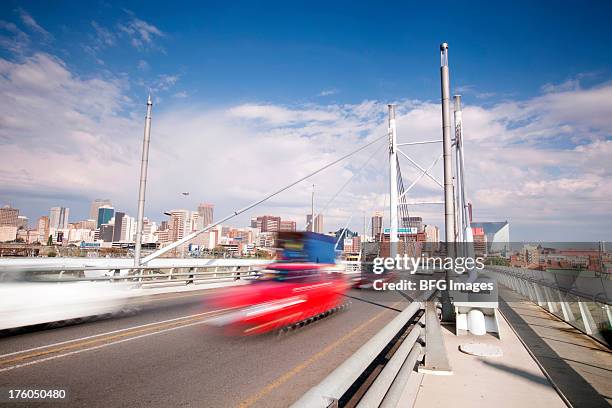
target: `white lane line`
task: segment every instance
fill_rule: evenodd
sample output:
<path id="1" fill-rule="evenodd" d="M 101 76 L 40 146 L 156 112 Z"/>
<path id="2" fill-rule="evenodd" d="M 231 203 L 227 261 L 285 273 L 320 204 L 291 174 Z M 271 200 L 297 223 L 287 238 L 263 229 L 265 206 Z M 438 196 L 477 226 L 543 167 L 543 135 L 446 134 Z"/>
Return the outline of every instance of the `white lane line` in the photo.
<path id="1" fill-rule="evenodd" d="M 189 315 L 166 320 L 149 323 L 130 327 L 111 331 L 74 339 L 64 341 L 23 350 L 0 355 L 0 360 L 6 357 L 29 352 L 62 345 L 85 340 L 91 339 L 102 336 L 119 333 L 126 331 L 147 327 L 160 324 L 202 316 L 218 312 L 222 312 L 231 309 L 219 309 L 212 311 Z"/>
<path id="2" fill-rule="evenodd" d="M 158 331 L 127 338 L 99 345 L 73 351 L 36 360 L 33 360 L 28 362 L 6 367 L 0 369 L 0 372 L 4 372 L 19 368 L 37 364 L 52 360 L 77 354 L 84 352 L 91 351 L 113 345 L 150 336 L 184 328 L 205 323 L 206 323 L 208 319 L 184 325 L 165 329 Z"/>

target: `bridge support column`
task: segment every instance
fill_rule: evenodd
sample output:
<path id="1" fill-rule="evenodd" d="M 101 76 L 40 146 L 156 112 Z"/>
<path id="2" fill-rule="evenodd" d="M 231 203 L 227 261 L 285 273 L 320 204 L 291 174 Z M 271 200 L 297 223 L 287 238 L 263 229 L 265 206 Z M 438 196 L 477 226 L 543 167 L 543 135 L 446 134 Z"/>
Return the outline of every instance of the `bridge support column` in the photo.
<path id="1" fill-rule="evenodd" d="M 141 162 L 138 207 L 137 217 L 136 236 L 134 259 L 134 266 L 140 266 L 142 237 L 146 188 L 150 140 L 151 120 L 152 102 L 150 94 L 147 100 L 147 111 L 145 119 L 145 125 L 143 143 Z"/>
<path id="2" fill-rule="evenodd" d="M 452 147 L 450 97 L 450 79 L 448 61 L 448 44 L 443 42 L 440 46 L 441 67 L 440 65 L 441 91 L 442 119 L 442 125 L 444 192 L 445 230 L 445 240 L 447 256 L 454 258 L 456 253 L 455 248 L 456 222 L 455 212 L 454 193 L 452 167 L 452 157 L 451 153 Z M 455 320 L 455 313 L 453 309 L 448 291 L 442 291 L 441 295 L 442 311 L 442 317 L 444 321 L 451 321 Z M 447 283 L 449 278 L 449 271 L 446 271 L 446 277 Z"/>
<path id="3" fill-rule="evenodd" d="M 390 181 L 390 251 L 389 256 L 393 258 L 397 255 L 398 239 L 398 195 L 397 162 L 397 139 L 396 130 L 395 105 L 390 104 L 388 105 L 389 113 L 389 125 L 388 129 L 389 135 L 389 165 L 390 171 L 389 175 Z"/>

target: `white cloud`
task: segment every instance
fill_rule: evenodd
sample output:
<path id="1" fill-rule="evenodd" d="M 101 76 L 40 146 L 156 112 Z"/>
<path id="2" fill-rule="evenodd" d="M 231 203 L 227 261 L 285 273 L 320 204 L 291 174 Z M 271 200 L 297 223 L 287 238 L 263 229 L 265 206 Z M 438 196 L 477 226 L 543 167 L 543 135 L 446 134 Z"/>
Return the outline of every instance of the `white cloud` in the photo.
<path id="1" fill-rule="evenodd" d="M 22 31 L 13 23 L 0 20 L 0 47 L 6 49 L 15 54 L 21 55 L 30 44 L 30 38 L 26 33 Z"/>
<path id="2" fill-rule="evenodd" d="M 147 62 L 148 61 L 143 60 L 139 60 L 137 65 L 138 69 L 142 71 L 146 71 L 149 70 L 150 66 Z"/>
<path id="3" fill-rule="evenodd" d="M 520 238 L 566 239 L 576 233 L 583 239 L 608 239 L 611 228 L 612 122 L 612 84 L 594 88 L 555 91 L 527 100 L 501 103 L 488 108 L 467 104 L 464 111 L 468 197 L 474 204 L 477 220 L 509 219 Z M 164 210 L 179 207 L 195 208 L 199 200 L 215 202 L 220 217 L 307 173 L 386 132 L 386 105 L 375 101 L 365 101 L 359 104 L 282 106 L 273 104 L 249 103 L 210 110 L 201 106 L 154 108 L 147 213 L 158 220 Z M 16 63 L 0 59 L 0 180 L 0 200 L 17 200 L 16 206 L 39 205 L 38 213 L 27 214 L 34 218 L 63 197 L 82 202 L 98 196 L 112 197 L 116 206 L 134 214 L 145 102 L 127 99 L 127 83 L 117 80 L 76 76 L 62 60 L 42 52 Z M 362 216 L 383 208 L 388 188 L 385 141 L 381 141 L 376 156 L 337 199 L 325 215 L 327 229 L 343 225 L 352 212 L 354 229 L 361 229 Z M 360 168 L 374 147 L 275 198 L 271 202 L 236 221 L 237 226 L 254 214 L 273 213 L 293 218 L 303 227 L 304 214 L 309 211 L 310 184 L 317 184 L 317 208 L 321 208 L 337 189 Z M 439 104 L 425 101 L 398 101 L 398 134 L 401 142 L 440 138 L 441 129 Z M 427 166 L 441 153 L 440 145 L 424 145 L 405 149 L 421 166 Z M 409 201 L 435 200 L 443 196 L 440 187 L 428 180 L 411 191 Z M 440 207 L 430 206 L 411 209 L 430 223 L 442 224 Z M 402 159 L 402 171 L 408 185 L 419 172 Z M 172 87 L 179 77 L 168 75 L 158 78 L 158 86 Z M 440 164 L 433 172 L 438 178 L 442 177 Z M 189 199 L 179 195 L 181 191 L 190 191 Z M 562 230 L 567 236 L 556 236 Z"/>
<path id="4" fill-rule="evenodd" d="M 19 8 L 16 10 L 20 17 L 20 18 L 25 26 L 47 38 L 48 39 L 52 38 L 51 34 L 37 23 L 36 21 L 28 12 L 21 8 Z"/>
<path id="5" fill-rule="evenodd" d="M 322 97 L 326 96 L 329 96 L 337 94 L 339 91 L 336 89 L 325 89 L 327 90 L 323 90 L 317 95 Z"/>
<path id="6" fill-rule="evenodd" d="M 154 40 L 158 37 L 163 37 L 165 34 L 158 28 L 152 24 L 138 18 L 137 18 L 131 14 L 131 19 L 126 23 L 117 24 L 119 29 L 130 37 L 130 43 L 134 48 L 141 49 L 154 45 Z"/>
<path id="7" fill-rule="evenodd" d="M 106 47 L 110 47 L 114 46 L 116 42 L 116 38 L 115 34 L 95 21 L 92 21 L 91 24 L 94 29 L 95 33 L 95 39 L 98 47 L 101 48 Z"/>

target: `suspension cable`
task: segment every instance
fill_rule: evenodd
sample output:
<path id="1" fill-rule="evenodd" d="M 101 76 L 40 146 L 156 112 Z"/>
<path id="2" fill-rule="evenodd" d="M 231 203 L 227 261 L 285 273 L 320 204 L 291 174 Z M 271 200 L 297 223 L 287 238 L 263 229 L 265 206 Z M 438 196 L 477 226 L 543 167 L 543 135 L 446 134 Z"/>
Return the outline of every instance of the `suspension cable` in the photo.
<path id="1" fill-rule="evenodd" d="M 144 264 L 177 247 L 187 242 L 220 224 L 233 218 L 246 211 L 251 209 L 303 181 L 327 169 L 361 151 L 381 140 L 389 136 L 385 134 L 351 152 L 335 160 L 299 179 L 252 203 L 241 209 L 235 211 L 220 220 L 205 227 L 197 231 L 191 233 L 183 238 L 176 241 L 167 246 L 160 249 L 142 259 L 141 263 Z"/>

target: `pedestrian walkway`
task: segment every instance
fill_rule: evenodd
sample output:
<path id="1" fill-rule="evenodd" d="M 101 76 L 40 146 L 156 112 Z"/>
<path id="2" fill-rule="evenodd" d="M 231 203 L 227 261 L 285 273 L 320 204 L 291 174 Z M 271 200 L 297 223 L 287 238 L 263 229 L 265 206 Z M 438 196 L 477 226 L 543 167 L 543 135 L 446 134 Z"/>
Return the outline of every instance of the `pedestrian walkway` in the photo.
<path id="1" fill-rule="evenodd" d="M 468 335 L 456 337 L 453 326 L 444 326 L 442 330 L 446 349 L 453 374 L 449 376 L 438 376 L 430 374 L 416 374 L 416 381 L 420 381 L 414 407 L 423 408 L 460 406 L 471 407 L 493 408 L 538 407 L 545 408 L 567 407 L 562 399 L 505 320 L 500 318 L 501 340 L 491 335 L 479 336 Z M 467 343 L 484 343 L 501 347 L 504 356 L 483 358 L 465 354 L 459 350 L 459 345 Z"/>
<path id="2" fill-rule="evenodd" d="M 612 405 L 612 354 L 609 349 L 519 294 L 501 286 L 500 291 L 500 310 L 528 348 L 561 392 L 574 407 L 608 407 Z"/>

